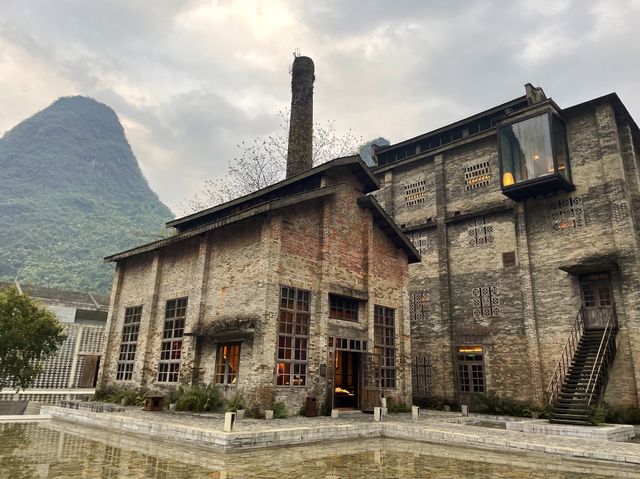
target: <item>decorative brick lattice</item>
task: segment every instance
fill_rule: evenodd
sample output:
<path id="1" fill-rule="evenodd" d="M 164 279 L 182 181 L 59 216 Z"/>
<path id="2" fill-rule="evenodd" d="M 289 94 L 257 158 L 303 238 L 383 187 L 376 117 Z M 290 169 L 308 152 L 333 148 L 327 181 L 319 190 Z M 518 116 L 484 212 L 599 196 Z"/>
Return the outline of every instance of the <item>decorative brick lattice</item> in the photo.
<path id="1" fill-rule="evenodd" d="M 621 203 L 612 203 L 612 216 L 615 221 L 622 221 L 629 217 L 629 210 L 628 205 L 625 201 Z"/>
<path id="2" fill-rule="evenodd" d="M 430 357 L 426 356 L 419 357 L 415 356 L 412 359 L 412 387 L 413 397 L 422 397 L 422 398 L 431 396 L 433 389 L 433 365 Z"/>
<path id="3" fill-rule="evenodd" d="M 77 336 L 80 330 L 78 326 L 71 324 L 64 324 L 64 331 L 67 337 L 63 344 L 59 348 L 55 356 L 44 362 L 44 367 L 43 371 L 36 379 L 31 387 L 34 388 L 47 388 L 52 389 L 69 387 L 69 382 L 71 378 L 71 373 Z"/>
<path id="4" fill-rule="evenodd" d="M 491 179 L 490 166 L 489 162 L 485 161 L 465 167 L 464 175 L 465 179 L 465 190 L 468 191 L 488 186 Z"/>
<path id="5" fill-rule="evenodd" d="M 473 309 L 473 317 L 494 316 L 501 316 L 500 301 L 498 289 L 496 286 L 486 286 L 484 287 L 478 287 L 471 290 Z"/>
<path id="6" fill-rule="evenodd" d="M 419 181 L 407 184 L 404 187 L 404 202 L 405 206 L 414 206 L 425 202 L 426 196 L 426 180 L 421 180 Z"/>
<path id="7" fill-rule="evenodd" d="M 551 222 L 554 230 L 564 230 L 585 227 L 585 222 L 583 204 L 583 199 L 579 196 L 574 197 L 551 202 Z"/>
<path id="8" fill-rule="evenodd" d="M 420 255 L 427 255 L 430 251 L 430 246 L 428 238 L 428 234 L 427 229 L 422 229 L 407 233 L 407 237 L 418 251 Z"/>
<path id="9" fill-rule="evenodd" d="M 430 308 L 430 298 L 428 294 L 424 291 L 410 293 L 410 320 L 413 322 L 417 322 L 422 321 L 428 319 Z"/>
<path id="10" fill-rule="evenodd" d="M 104 341 L 104 327 L 97 327 L 85 326 L 83 329 L 80 345 L 80 352 L 84 353 L 101 354 L 102 352 Z"/>
<path id="11" fill-rule="evenodd" d="M 486 221 L 486 217 L 482 217 L 476 218 L 470 221 L 468 225 L 469 245 L 472 246 L 478 246 L 493 243 L 493 225 Z"/>

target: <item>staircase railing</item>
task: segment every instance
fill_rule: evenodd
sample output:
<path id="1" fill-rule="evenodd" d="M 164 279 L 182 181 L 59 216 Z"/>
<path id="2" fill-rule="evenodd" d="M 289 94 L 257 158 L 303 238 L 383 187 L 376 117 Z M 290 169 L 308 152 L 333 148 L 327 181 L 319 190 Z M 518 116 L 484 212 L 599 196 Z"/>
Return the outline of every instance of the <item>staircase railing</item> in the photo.
<path id="1" fill-rule="evenodd" d="M 612 366 L 616 351 L 616 343 L 615 338 L 618 327 L 616 311 L 614 305 L 610 310 L 604 325 L 604 329 L 596 357 L 594 362 L 586 389 L 587 404 L 599 403 L 606 386 L 608 375 Z"/>
<path id="2" fill-rule="evenodd" d="M 547 396 L 548 404 L 554 405 L 557 400 L 563 384 L 564 380 L 568 373 L 572 363 L 573 357 L 582 336 L 584 329 L 584 319 L 583 308 L 581 307 L 577 315 L 564 347 L 560 358 L 549 383 L 547 390 Z"/>

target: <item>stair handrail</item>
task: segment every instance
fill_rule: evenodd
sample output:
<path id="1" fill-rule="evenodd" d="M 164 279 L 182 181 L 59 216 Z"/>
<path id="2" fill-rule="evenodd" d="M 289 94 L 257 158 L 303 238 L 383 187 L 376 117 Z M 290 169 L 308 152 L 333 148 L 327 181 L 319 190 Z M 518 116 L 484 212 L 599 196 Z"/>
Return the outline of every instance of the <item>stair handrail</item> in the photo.
<path id="1" fill-rule="evenodd" d="M 554 405 L 558 397 L 565 379 L 569 371 L 573 357 L 581 338 L 584 330 L 584 320 L 583 307 L 581 307 L 578 312 L 567 340 L 563 348 L 562 353 L 550 380 L 547 390 L 548 404 Z"/>
<path id="2" fill-rule="evenodd" d="M 601 375 L 603 366 L 607 372 L 610 370 L 611 350 L 612 345 L 611 341 L 612 335 L 616 332 L 618 327 L 615 305 L 610 308 L 598 350 L 590 375 L 586 388 L 587 400 L 587 405 L 591 405 L 593 401 L 593 397 L 596 391 L 597 382 Z M 602 387 L 606 382 L 603 380 Z M 601 389 L 600 393 L 604 392 Z M 613 346 L 615 349 L 615 344 Z"/>

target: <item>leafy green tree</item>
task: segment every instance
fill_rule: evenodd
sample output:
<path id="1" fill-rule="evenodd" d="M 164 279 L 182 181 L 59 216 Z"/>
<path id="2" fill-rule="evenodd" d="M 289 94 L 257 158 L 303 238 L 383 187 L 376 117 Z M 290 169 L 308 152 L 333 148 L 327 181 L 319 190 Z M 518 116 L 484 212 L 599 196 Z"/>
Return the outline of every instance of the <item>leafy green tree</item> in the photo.
<path id="1" fill-rule="evenodd" d="M 12 386 L 19 389 L 28 388 L 42 370 L 42 361 L 54 354 L 66 338 L 61 325 L 54 314 L 43 307 L 26 295 L 19 293 L 15 287 L 0 293 L 0 389 Z"/>

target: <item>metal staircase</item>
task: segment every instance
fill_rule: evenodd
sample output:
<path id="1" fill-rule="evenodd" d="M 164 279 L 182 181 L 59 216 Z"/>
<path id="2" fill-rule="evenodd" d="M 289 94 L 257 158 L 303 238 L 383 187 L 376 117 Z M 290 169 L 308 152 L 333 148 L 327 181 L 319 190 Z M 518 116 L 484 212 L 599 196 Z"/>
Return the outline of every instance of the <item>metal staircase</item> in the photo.
<path id="1" fill-rule="evenodd" d="M 607 382 L 616 352 L 617 319 L 614 307 L 612 307 L 600 310 L 596 315 L 591 309 L 587 316 L 583 307 L 579 312 L 560 359 L 547 389 L 548 401 L 553 408 L 549 422 L 567 424 L 589 424 L 589 411 L 591 407 L 602 402 Z"/>

